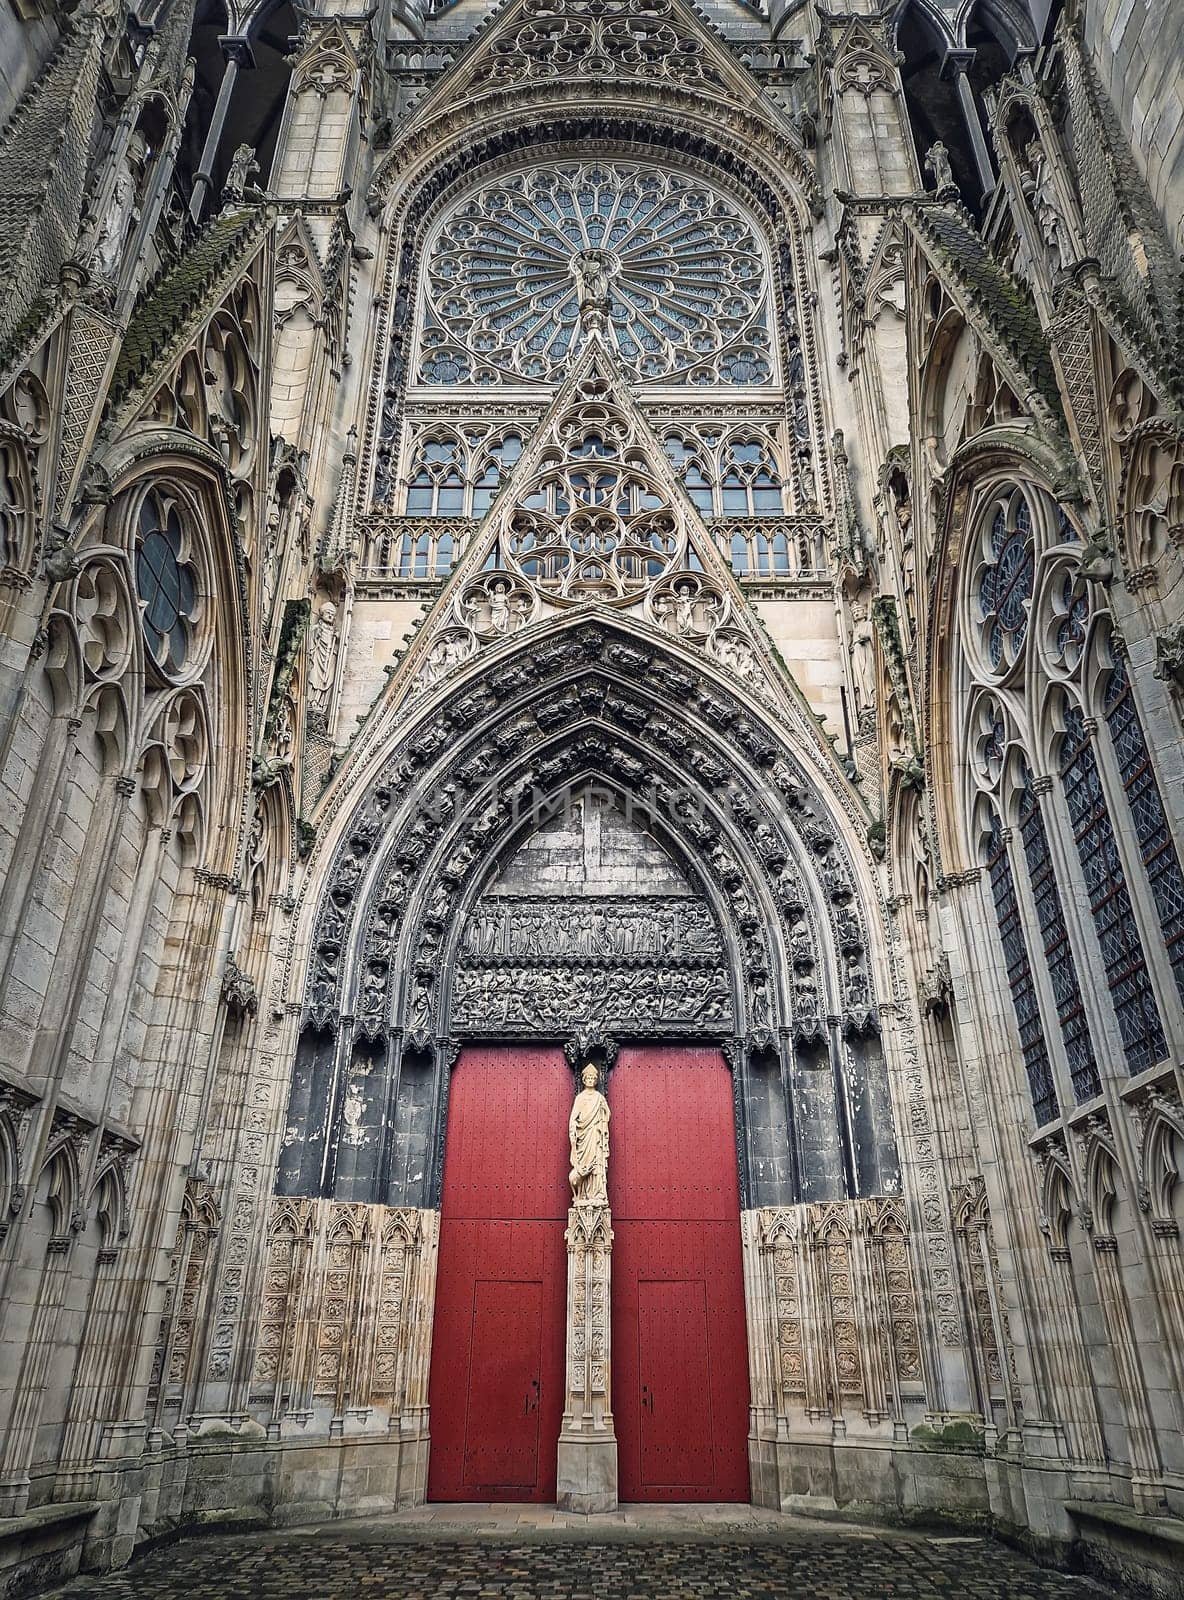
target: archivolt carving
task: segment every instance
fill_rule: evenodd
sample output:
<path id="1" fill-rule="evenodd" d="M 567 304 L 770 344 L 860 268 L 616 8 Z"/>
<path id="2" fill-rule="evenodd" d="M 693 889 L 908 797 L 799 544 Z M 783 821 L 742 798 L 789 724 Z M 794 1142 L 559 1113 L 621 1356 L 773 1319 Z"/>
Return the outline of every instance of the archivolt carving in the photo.
<path id="1" fill-rule="evenodd" d="M 782 1002 L 771 990 L 765 928 L 774 905 L 785 917 L 776 937 L 789 941 L 795 990 L 785 999 L 803 1036 L 818 1036 L 828 1010 L 844 1008 L 856 1032 L 876 1025 L 863 925 L 855 906 L 851 870 L 833 835 L 807 797 L 804 778 L 739 710 L 663 658 L 587 623 L 489 671 L 479 686 L 440 708 L 397 758 L 366 801 L 338 854 L 320 916 L 307 992 L 307 1018 L 316 1029 L 332 1026 L 342 1011 L 341 982 L 358 995 L 350 1010 L 368 1035 L 385 1029 L 391 1006 L 418 1033 L 444 1025 L 434 978 L 459 913 L 471 894 L 475 865 L 527 822 L 531 803 L 543 804 L 592 776 L 644 801 L 692 860 L 728 924 L 735 962 L 747 972 L 745 1010 L 752 1028 L 775 1027 Z M 696 962 L 690 995 L 723 1031 L 729 1012 L 715 978 Z M 706 787 L 755 764 L 770 774 L 765 783 L 741 783 L 726 813 Z M 343 954 L 363 879 L 368 886 L 364 954 L 347 966 Z M 689 734 L 669 708 L 692 703 L 713 734 Z M 836 951 L 842 981 L 820 981 L 818 950 L 823 939 Z M 478 917 L 466 939 L 498 942 L 514 937 Z M 813 866 L 823 891 L 806 894 L 791 859 Z M 649 999 L 655 1021 L 689 996 Z M 500 793 L 486 786 L 494 751 L 505 775 Z M 388 992 L 395 965 L 412 973 L 397 995 Z M 485 979 L 493 1004 L 508 978 Z M 383 876 L 370 865 L 383 835 Z M 816 922 L 818 903 L 827 908 L 824 927 Z M 508 970 L 522 966 L 507 950 Z"/>

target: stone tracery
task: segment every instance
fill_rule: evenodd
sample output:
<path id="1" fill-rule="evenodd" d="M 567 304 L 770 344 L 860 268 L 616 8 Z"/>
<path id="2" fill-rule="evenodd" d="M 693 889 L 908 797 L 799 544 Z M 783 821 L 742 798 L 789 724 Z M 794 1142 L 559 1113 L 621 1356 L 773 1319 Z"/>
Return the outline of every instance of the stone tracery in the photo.
<path id="1" fill-rule="evenodd" d="M 648 382 L 768 384 L 773 372 L 768 296 L 762 251 L 753 228 L 734 202 L 699 182 L 654 168 L 608 162 L 534 167 L 488 183 L 447 215 L 430 250 L 426 271 L 430 297 L 421 339 L 420 383 L 555 383 L 578 349 L 584 313 L 592 302 L 603 311 L 602 323 L 626 372 Z"/>

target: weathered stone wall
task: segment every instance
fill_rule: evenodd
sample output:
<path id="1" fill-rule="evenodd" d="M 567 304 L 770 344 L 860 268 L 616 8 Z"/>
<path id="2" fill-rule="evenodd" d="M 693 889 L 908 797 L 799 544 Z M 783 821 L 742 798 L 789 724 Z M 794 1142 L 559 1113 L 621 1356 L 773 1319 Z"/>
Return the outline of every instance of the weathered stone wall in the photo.
<path id="1" fill-rule="evenodd" d="M 19 326 L 0 351 L 0 1556 L 5 1582 L 124 1562 L 140 1539 L 203 1518 L 307 1519 L 404 1504 L 422 1496 L 442 1094 L 456 1040 L 444 1007 L 460 929 L 523 841 L 508 791 L 586 781 L 695 797 L 668 829 L 684 884 L 727 945 L 728 1002 L 713 1023 L 742 1089 L 750 1193 L 743 1221 L 753 1419 L 752 1493 L 764 1503 L 981 1516 L 1172 1592 L 1156 1530 L 1184 1514 L 1183 1016 L 1171 876 L 1184 831 L 1178 330 L 1181 191 L 1179 48 L 1169 6 L 1094 5 L 992 87 L 989 133 L 998 180 L 976 226 L 941 164 L 914 150 L 889 21 L 871 6 L 825 14 L 728 4 L 661 13 L 681 33 L 683 85 L 661 57 L 619 64 L 592 127 L 586 83 L 539 61 L 483 99 L 463 76 L 512 18 L 503 11 L 454 77 L 445 75 L 490 8 L 459 0 L 411 39 L 405 26 L 356 3 L 303 31 L 268 201 L 241 167 L 196 230 L 171 172 L 188 98 L 185 28 L 81 50 L 69 110 L 99 136 L 55 165 L 5 132 L 4 170 L 53 202 L 43 232 L 3 239 Z M 552 389 L 452 383 L 427 399 L 411 368 L 424 250 L 460 192 L 540 158 L 644 160 L 711 186 L 763 253 L 777 383 L 653 386 L 605 365 L 554 410 Z M 501 592 L 490 537 L 510 535 L 509 513 L 403 517 L 412 426 L 469 429 L 472 461 L 503 420 L 519 431 L 524 500 L 591 425 L 613 427 L 662 510 L 688 586 L 618 562 L 619 591 L 575 604 L 520 562 Z M 777 459 L 783 518 L 707 510 L 684 466 L 737 427 L 748 457 Z M 1123 935 L 1148 1026 L 1137 1058 L 1090 875 L 1098 859 L 1127 895 Z M 52 24 L 11 10 L 0 23 L 0 98 L 21 95 L 48 54 Z M 389 1169 L 357 1157 L 332 1196 L 321 1157 L 337 1117 L 388 1135 Z M 647 853 L 615 841 L 599 887 L 672 890 Z M 1076 760 L 1110 825 L 1079 849 L 1064 769 Z M 315 1055 L 324 1118 L 292 1116 L 292 1081 Z M 384 1052 L 400 1064 L 391 1115 L 366 1098 Z M 562 867 L 525 851 L 511 899 Z M 1031 592 L 989 604 L 1000 566 Z M 1008 871 L 1021 912 L 1000 944 Z M 1064 741 L 1077 711 L 1094 766 Z M 605 311 L 578 308 L 589 344 Z"/>
<path id="2" fill-rule="evenodd" d="M 1184 243 L 1184 122 L 1184 52 L 1178 13 L 1171 0 L 1087 0 L 1082 9 L 1086 44 L 1123 131 L 1128 135 L 1132 154 L 1148 183 L 1178 254 Z"/>

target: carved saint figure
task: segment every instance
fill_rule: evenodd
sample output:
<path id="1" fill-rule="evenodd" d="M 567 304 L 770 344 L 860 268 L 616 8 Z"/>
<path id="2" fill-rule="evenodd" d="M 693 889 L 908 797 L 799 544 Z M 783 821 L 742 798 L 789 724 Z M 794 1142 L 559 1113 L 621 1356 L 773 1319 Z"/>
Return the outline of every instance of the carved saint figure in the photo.
<path id="1" fill-rule="evenodd" d="M 502 580 L 492 586 L 489 596 L 489 623 L 493 631 L 500 635 L 510 631 L 511 623 L 511 615 L 509 601 L 509 586 Z"/>
<path id="2" fill-rule="evenodd" d="M 942 190 L 953 186 L 952 168 L 947 148 L 941 140 L 937 140 L 928 148 L 924 160 L 924 166 L 934 179 L 934 188 L 939 194 Z"/>
<path id="3" fill-rule="evenodd" d="M 569 1121 L 571 1171 L 569 1176 L 574 1204 L 607 1205 L 607 1175 L 610 1109 L 605 1097 L 597 1088 L 598 1070 L 589 1063 L 581 1073 L 582 1090 L 575 1096 Z"/>
<path id="4" fill-rule="evenodd" d="M 609 295 L 609 274 L 611 259 L 606 252 L 598 249 L 589 249 L 583 251 L 572 260 L 572 270 L 576 288 L 577 303 L 581 311 L 587 308 L 605 309 Z"/>
<path id="5" fill-rule="evenodd" d="M 111 192 L 93 247 L 92 265 L 99 276 L 112 280 L 120 266 L 125 242 L 129 231 L 139 218 L 137 173 L 142 166 L 148 150 L 143 137 L 137 132 L 132 135 L 126 150 L 119 159 L 113 176 Z"/>
<path id="6" fill-rule="evenodd" d="M 336 640 L 336 604 L 327 600 L 320 605 L 312 639 L 309 679 L 310 685 L 310 699 L 315 709 L 324 710 L 327 703 L 332 682 Z"/>
<path id="7" fill-rule="evenodd" d="M 875 657 L 874 630 L 868 607 L 860 605 L 853 608 L 853 622 L 850 649 L 852 665 L 852 674 L 858 713 L 861 717 L 875 709 Z"/>
<path id="8" fill-rule="evenodd" d="M 1064 268 L 1068 253 L 1068 243 L 1065 220 L 1058 201 L 1054 184 L 1043 148 L 1039 140 L 1033 140 L 1026 149 L 1027 172 L 1021 179 L 1021 186 L 1032 211 L 1043 239 L 1049 250 L 1051 266 L 1055 272 Z"/>

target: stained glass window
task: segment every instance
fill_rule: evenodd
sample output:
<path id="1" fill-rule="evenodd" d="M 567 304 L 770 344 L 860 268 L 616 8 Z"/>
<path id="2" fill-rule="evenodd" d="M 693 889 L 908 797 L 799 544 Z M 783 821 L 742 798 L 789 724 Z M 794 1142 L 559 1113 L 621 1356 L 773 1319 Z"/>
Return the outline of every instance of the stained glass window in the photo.
<path id="1" fill-rule="evenodd" d="M 147 644 L 159 666 L 174 673 L 183 667 L 189 648 L 189 625 L 196 603 L 196 581 L 193 567 L 182 559 L 184 534 L 176 505 L 165 505 L 156 494 L 149 494 L 144 501 L 139 516 L 139 541 L 135 559 L 136 583 L 142 606 L 142 624 Z"/>
<path id="2" fill-rule="evenodd" d="M 1141 852 L 1180 997 L 1184 1001 L 1184 874 L 1171 836 L 1160 792 L 1155 778 L 1143 730 L 1124 664 L 1119 660 L 1110 676 L 1105 697 L 1105 714 Z"/>
<path id="3" fill-rule="evenodd" d="M 1016 490 L 1007 506 L 998 506 L 993 515 L 987 542 L 987 559 L 979 580 L 979 604 L 988 656 L 993 667 L 1007 666 L 1014 662 L 1023 646 L 1028 624 L 1028 607 L 1032 594 L 1035 562 L 1030 508 L 1024 496 Z"/>
<path id="4" fill-rule="evenodd" d="M 996 916 L 1036 1122 L 1041 1126 L 1057 1115 L 1058 1105 L 1023 928 L 1015 882 L 998 818 L 993 816 L 988 844 L 987 864 Z"/>
<path id="5" fill-rule="evenodd" d="M 639 379 L 698 384 L 766 385 L 774 378 L 766 270 L 753 226 L 731 199 L 692 178 L 630 163 L 546 164 L 493 181 L 463 200 L 446 218 L 428 256 L 426 308 L 418 375 L 427 384 L 557 382 L 564 377 L 581 339 L 581 310 L 592 297 L 603 310 L 607 335 L 626 370 Z"/>
<path id="6" fill-rule="evenodd" d="M 1041 938 L 1075 1096 L 1079 1103 L 1098 1094 L 1100 1087 L 1092 1040 L 1081 997 L 1079 982 L 1037 795 L 1027 780 L 1020 810 L 1019 826 Z"/>
<path id="7" fill-rule="evenodd" d="M 1166 1052 L 1166 1041 L 1147 970 L 1145 957 L 1096 761 L 1081 711 L 1072 706 L 1066 714 L 1066 733 L 1062 754 L 1062 781 L 1112 1001 L 1114 1005 L 1129 1071 L 1137 1072 L 1160 1060 Z"/>

